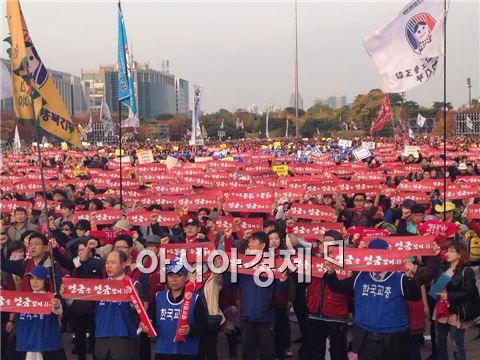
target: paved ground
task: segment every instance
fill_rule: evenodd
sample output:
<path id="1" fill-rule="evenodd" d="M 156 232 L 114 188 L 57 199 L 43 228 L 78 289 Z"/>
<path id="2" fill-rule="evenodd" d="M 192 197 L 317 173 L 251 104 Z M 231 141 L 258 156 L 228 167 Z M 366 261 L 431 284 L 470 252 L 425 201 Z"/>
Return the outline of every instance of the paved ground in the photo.
<path id="1" fill-rule="evenodd" d="M 480 339 L 474 339 L 479 333 L 479 328 L 473 327 L 468 329 L 465 336 L 465 344 L 467 352 L 467 360 L 480 360 Z M 222 332 L 218 338 L 219 360 L 231 360 L 228 356 L 228 349 L 226 337 Z M 76 359 L 76 356 L 71 354 L 72 345 L 70 344 L 71 334 L 64 334 L 64 337 L 66 346 L 67 358 L 72 360 Z M 428 336 L 422 348 L 422 359 L 426 360 L 431 353 L 431 344 Z M 297 324 L 293 322 L 291 323 L 292 331 L 292 340 L 298 338 L 299 332 Z M 299 348 L 299 344 L 292 344 L 292 349 L 294 352 L 294 356 L 289 359 L 293 360 L 298 359 L 297 354 Z M 449 359 L 453 359 L 452 349 L 450 343 L 449 349 L 450 355 Z M 241 359 L 241 355 L 239 351 L 237 359 Z M 326 360 L 330 360 L 330 356 L 327 356 Z M 238 345 L 238 351 L 241 348 Z M 92 360 L 92 357 L 88 358 Z"/>

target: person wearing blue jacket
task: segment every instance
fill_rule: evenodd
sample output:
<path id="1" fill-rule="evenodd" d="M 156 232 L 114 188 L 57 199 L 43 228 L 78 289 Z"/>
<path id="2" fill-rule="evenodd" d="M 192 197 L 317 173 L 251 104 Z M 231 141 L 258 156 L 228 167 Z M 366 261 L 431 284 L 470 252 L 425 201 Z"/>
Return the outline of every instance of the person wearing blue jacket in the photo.
<path id="1" fill-rule="evenodd" d="M 25 354 L 26 359 L 62 360 L 66 360 L 63 341 L 60 332 L 58 324 L 58 317 L 62 312 L 62 306 L 59 298 L 52 299 L 52 313 L 47 315 L 39 314 L 31 314 L 21 313 L 16 315 L 16 351 Z M 49 271 L 45 266 L 35 266 L 26 275 L 29 279 L 31 288 L 34 293 L 43 293 L 48 291 L 50 283 L 49 280 L 50 276 Z"/>
<path id="2" fill-rule="evenodd" d="M 155 319 L 154 321 L 157 334 L 155 345 L 155 360 L 191 360 L 198 359 L 200 339 L 200 335 L 206 332 L 208 323 L 206 305 L 199 296 L 197 292 L 193 292 L 189 310 L 187 323 L 179 328 L 178 334 L 185 336 L 185 341 L 174 341 L 177 331 L 178 323 L 180 319 L 185 293 L 185 285 L 187 281 L 188 272 L 181 259 L 177 256 L 167 268 L 167 280 L 168 290 L 157 292 L 155 299 Z"/>
<path id="3" fill-rule="evenodd" d="M 229 277 L 230 273 L 226 273 L 226 286 L 233 287 L 239 286 L 240 292 L 240 302 L 241 306 L 240 315 L 240 327 L 242 335 L 242 359 L 257 359 L 257 348 L 259 351 L 259 360 L 270 360 L 274 358 L 274 331 L 275 311 L 274 298 L 276 289 L 280 284 L 279 280 L 275 279 L 271 285 L 266 287 L 262 287 L 256 284 L 253 275 L 239 274 L 237 283 L 234 285 Z M 269 243 L 268 236 L 263 232 L 254 232 L 248 240 L 248 250 L 265 251 L 269 248 Z"/>
<path id="4" fill-rule="evenodd" d="M 398 360 L 408 359 L 409 341 L 407 301 L 418 301 L 421 297 L 420 286 L 413 277 L 414 273 L 414 265 L 409 261 L 405 261 L 405 272 L 374 272 L 362 271 L 340 281 L 337 277 L 333 265 L 326 262 L 328 271 L 325 277 L 329 288 L 334 292 L 346 293 L 353 295 L 355 308 L 352 346 L 353 352 L 358 353 L 358 360 L 381 360 L 385 359 Z M 389 245 L 384 239 L 376 238 L 369 242 L 368 249 L 389 249 Z"/>
<path id="5" fill-rule="evenodd" d="M 97 359 L 102 360 L 133 360 L 138 358 L 138 347 L 137 324 L 138 322 L 136 313 L 130 302 L 102 301 L 95 302 L 95 336 L 96 340 L 95 353 Z M 127 265 L 127 255 L 122 251 L 118 250 L 114 250 L 108 254 L 105 265 L 105 270 L 109 280 L 121 280 L 125 275 L 125 269 Z"/>

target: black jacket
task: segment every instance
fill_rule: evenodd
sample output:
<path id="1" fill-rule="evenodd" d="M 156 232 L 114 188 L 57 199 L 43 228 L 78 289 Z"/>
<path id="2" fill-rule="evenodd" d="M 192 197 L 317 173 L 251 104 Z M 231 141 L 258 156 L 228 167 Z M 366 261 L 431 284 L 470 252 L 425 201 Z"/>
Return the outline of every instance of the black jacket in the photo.
<path id="1" fill-rule="evenodd" d="M 458 313 L 460 304 L 464 303 L 468 299 L 475 295 L 478 290 L 476 286 L 474 270 L 472 268 L 467 266 L 463 266 L 462 268 L 456 270 L 454 274 L 451 279 L 447 285 L 446 289 L 449 303 L 450 303 L 449 312 L 453 314 Z M 462 285 L 462 275 L 463 277 L 463 288 Z"/>

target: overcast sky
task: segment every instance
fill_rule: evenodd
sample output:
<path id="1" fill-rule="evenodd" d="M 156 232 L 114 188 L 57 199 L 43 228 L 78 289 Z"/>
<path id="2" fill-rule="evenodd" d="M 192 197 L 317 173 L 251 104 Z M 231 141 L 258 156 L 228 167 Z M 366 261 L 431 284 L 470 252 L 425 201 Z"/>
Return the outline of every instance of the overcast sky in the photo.
<path id="1" fill-rule="evenodd" d="M 160 70 L 163 58 L 170 61 L 170 72 L 204 88 L 203 108 L 208 112 L 249 106 L 255 102 L 261 112 L 270 104 L 286 107 L 294 87 L 294 1 L 122 1 L 127 33 L 135 60 L 150 63 L 151 67 Z M 358 95 L 380 86 L 380 80 L 373 63 L 363 47 L 362 38 L 391 20 L 409 1 L 384 0 L 374 1 L 298 1 L 299 76 L 299 89 L 307 109 L 315 99 L 337 94 L 346 94 L 349 103 Z M 46 67 L 79 75 L 79 70 L 116 62 L 117 40 L 117 12 L 116 1 L 51 1 L 31 0 L 20 2 L 32 39 Z M 472 78 L 472 98 L 479 98 L 480 64 L 480 0 L 452 1 L 447 24 L 447 64 L 448 100 L 458 107 L 468 102 L 467 76 Z M 443 99 L 443 62 L 433 80 L 407 93 L 407 98 L 426 106 Z M 2 15 L 2 38 L 8 36 L 8 27 Z M 1 57 L 6 57 L 6 44 L 2 43 Z M 1 0 L 3 15 L 6 10 L 6 0 Z"/>

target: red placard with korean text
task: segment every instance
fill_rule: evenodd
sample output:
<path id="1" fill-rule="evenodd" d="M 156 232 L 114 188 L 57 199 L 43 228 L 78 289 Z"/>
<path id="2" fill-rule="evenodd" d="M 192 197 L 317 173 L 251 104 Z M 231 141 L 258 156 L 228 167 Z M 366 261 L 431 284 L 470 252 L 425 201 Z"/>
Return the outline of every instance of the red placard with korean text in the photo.
<path id="1" fill-rule="evenodd" d="M 54 293 L 44 293 L 24 292 L 18 291 L 2 290 L 0 294 L 0 311 L 5 312 L 15 313 L 38 314 L 46 315 L 52 313 L 52 306 L 51 302 L 54 297 Z"/>
<path id="2" fill-rule="evenodd" d="M 74 300 L 105 301 L 111 301 L 130 302 L 130 296 L 126 287 L 122 280 L 96 279 L 84 279 L 69 277 L 64 277 L 62 280 L 62 284 L 64 288 L 62 295 L 63 299 Z"/>
<path id="3" fill-rule="evenodd" d="M 336 217 L 335 210 L 331 207 L 324 205 L 300 204 L 294 203 L 289 211 L 289 215 L 296 218 L 305 219 L 319 220 L 328 221 L 335 221 Z"/>
<path id="4" fill-rule="evenodd" d="M 110 225 L 123 218 L 123 212 L 118 209 L 108 209 L 106 210 L 82 211 L 76 211 L 74 214 L 74 218 L 73 222 L 76 223 L 80 220 L 84 219 L 92 222 L 92 217 L 94 217 L 97 225 Z"/>
<path id="5" fill-rule="evenodd" d="M 249 212 L 268 213 L 272 213 L 272 207 L 273 203 L 272 199 L 264 199 L 266 200 L 257 199 L 253 201 L 251 200 L 237 199 L 231 200 L 229 199 L 225 201 L 223 206 L 224 210 L 231 212 Z"/>
<path id="6" fill-rule="evenodd" d="M 480 204 L 469 204 L 466 209 L 466 217 L 469 219 L 480 219 Z"/>

